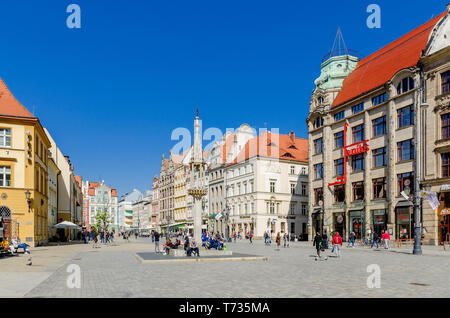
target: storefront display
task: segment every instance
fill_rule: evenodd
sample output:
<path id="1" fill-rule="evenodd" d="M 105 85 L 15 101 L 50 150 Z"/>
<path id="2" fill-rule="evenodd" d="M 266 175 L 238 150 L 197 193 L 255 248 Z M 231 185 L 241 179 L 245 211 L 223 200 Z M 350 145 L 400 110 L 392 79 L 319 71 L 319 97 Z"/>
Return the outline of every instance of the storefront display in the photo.
<path id="1" fill-rule="evenodd" d="M 363 234 L 364 224 L 362 216 L 364 212 L 362 211 L 364 210 L 359 210 L 357 211 L 352 211 L 348 214 L 350 214 L 350 224 L 349 222 L 350 227 L 349 232 L 354 232 L 356 237 L 356 239 L 360 240 Z"/>
<path id="2" fill-rule="evenodd" d="M 410 239 L 414 237 L 412 220 L 411 215 L 411 209 L 408 207 L 400 207 L 396 209 L 396 238 L 399 239 Z"/>
<path id="3" fill-rule="evenodd" d="M 387 211 L 385 210 L 373 210 L 372 213 L 372 223 L 373 227 L 372 228 L 373 232 L 378 234 L 378 237 L 381 237 L 383 230 L 387 230 Z"/>

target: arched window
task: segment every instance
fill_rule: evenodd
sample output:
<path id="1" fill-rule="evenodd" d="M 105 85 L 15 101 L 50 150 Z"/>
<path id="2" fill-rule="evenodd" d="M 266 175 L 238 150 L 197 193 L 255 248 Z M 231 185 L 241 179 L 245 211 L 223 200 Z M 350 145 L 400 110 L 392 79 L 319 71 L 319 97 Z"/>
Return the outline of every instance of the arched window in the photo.
<path id="1" fill-rule="evenodd" d="M 324 100 L 322 96 L 319 96 L 317 100 L 317 101 L 319 105 L 323 103 L 324 101 Z"/>
<path id="2" fill-rule="evenodd" d="M 410 90 L 414 89 L 414 81 L 412 77 L 406 77 L 398 84 L 397 89 L 397 93 L 400 94 L 404 93 Z"/>

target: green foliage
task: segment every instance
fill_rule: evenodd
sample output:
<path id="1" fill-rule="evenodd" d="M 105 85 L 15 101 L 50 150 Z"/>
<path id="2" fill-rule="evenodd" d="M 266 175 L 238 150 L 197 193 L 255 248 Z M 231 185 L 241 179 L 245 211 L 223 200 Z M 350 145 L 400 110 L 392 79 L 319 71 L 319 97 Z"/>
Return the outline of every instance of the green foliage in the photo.
<path id="1" fill-rule="evenodd" d="M 100 230 L 107 230 L 110 224 L 112 223 L 111 218 L 111 217 L 106 209 L 104 209 L 96 213 L 95 218 L 96 221 L 94 226 L 97 232 Z"/>

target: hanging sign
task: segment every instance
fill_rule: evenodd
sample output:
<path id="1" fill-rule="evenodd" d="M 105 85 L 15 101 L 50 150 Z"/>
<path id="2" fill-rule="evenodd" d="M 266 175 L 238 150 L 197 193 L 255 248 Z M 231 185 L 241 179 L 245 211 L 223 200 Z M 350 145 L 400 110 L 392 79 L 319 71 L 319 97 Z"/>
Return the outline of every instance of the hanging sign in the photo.
<path id="1" fill-rule="evenodd" d="M 337 220 L 336 218 L 337 222 L 337 223 L 342 224 L 343 220 L 343 216 L 341 215 L 337 216 Z"/>

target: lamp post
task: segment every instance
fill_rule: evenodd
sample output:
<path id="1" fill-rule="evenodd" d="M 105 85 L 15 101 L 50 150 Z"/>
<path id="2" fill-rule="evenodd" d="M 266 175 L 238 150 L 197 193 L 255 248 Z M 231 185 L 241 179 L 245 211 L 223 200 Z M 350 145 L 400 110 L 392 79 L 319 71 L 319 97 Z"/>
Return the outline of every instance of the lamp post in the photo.
<path id="1" fill-rule="evenodd" d="M 229 224 L 228 226 L 229 218 L 229 211 L 230 209 L 228 205 L 226 205 L 225 212 L 225 223 L 226 221 L 225 228 L 225 237 L 227 242 L 229 242 L 230 241 L 229 236 Z"/>
<path id="2" fill-rule="evenodd" d="M 28 212 L 32 211 L 31 210 L 31 201 L 32 203 L 31 197 L 31 193 L 27 188 L 27 191 L 25 193 L 27 201 L 28 207 Z"/>
<path id="3" fill-rule="evenodd" d="M 421 200 L 417 194 L 417 190 L 415 191 L 416 192 L 411 194 L 411 189 L 409 185 L 409 181 L 407 184 L 405 181 L 405 192 L 409 197 L 409 201 L 413 203 L 414 213 L 414 243 L 413 254 L 416 255 L 422 255 L 421 240 L 421 236 L 420 215 L 420 208 L 419 208 Z M 427 187 L 429 187 L 429 184 L 427 184 Z"/>

